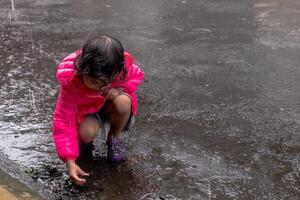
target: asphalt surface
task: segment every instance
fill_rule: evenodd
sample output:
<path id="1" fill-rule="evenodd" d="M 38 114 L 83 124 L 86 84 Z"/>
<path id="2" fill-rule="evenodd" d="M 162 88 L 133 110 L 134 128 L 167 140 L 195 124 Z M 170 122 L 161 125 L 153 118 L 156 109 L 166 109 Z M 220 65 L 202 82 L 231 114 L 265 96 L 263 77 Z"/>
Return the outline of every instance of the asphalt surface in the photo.
<path id="1" fill-rule="evenodd" d="M 300 94 L 300 61 L 300 2 L 296 0 L 265 0 L 259 1 L 243 0 L 129 0 L 125 1 L 67 0 L 57 1 L 35 0 L 22 0 L 15 2 L 0 0 L 0 167 L 29 185 L 46 199 L 227 199 L 283 199 L 296 200 L 300 198 Z M 58 91 L 58 84 L 55 78 L 56 66 L 64 56 L 81 47 L 86 39 L 101 34 L 111 35 L 120 39 L 126 49 L 134 55 L 137 63 L 145 71 L 145 79 L 138 92 L 139 106 L 136 127 L 123 135 L 129 151 L 130 161 L 116 167 L 106 162 L 101 148 L 96 147 L 91 157 L 88 153 L 79 160 L 80 165 L 91 174 L 86 187 L 76 187 L 69 182 L 65 167 L 57 158 L 52 138 L 52 115 Z"/>

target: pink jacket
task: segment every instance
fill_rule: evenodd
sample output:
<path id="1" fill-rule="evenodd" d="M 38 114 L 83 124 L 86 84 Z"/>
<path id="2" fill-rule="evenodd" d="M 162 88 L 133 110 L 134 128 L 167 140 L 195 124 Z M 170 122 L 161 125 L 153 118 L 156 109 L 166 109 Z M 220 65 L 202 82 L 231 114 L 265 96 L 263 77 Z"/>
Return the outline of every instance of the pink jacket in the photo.
<path id="1" fill-rule="evenodd" d="M 102 93 L 87 88 L 81 79 L 75 75 L 75 68 L 74 63 L 77 56 L 80 55 L 81 51 L 77 51 L 64 58 L 57 68 L 57 78 L 60 84 L 60 89 L 58 98 L 53 116 L 53 135 L 58 155 L 61 160 L 76 160 L 79 154 L 78 139 L 78 125 L 82 123 L 88 113 L 95 113 L 105 104 L 105 97 L 100 94 Z M 140 68 L 133 63 L 133 58 L 129 53 L 125 52 L 124 54 L 125 58 L 125 66 L 129 72 L 126 80 L 122 82 L 116 81 L 112 83 L 111 88 L 118 87 L 122 87 L 126 93 L 130 95 L 132 99 L 132 113 L 135 115 L 137 111 L 137 99 L 135 93 L 139 84 L 142 82 L 144 75 Z"/>

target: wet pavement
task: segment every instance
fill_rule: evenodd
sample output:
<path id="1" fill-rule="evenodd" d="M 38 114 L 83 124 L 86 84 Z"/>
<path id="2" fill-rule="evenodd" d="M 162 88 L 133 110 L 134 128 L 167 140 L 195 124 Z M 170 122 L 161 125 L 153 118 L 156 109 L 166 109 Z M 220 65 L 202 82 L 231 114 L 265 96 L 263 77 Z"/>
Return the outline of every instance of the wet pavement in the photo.
<path id="1" fill-rule="evenodd" d="M 43 199 L 36 194 L 31 191 L 30 188 L 29 188 L 22 184 L 17 180 L 9 176 L 1 170 L 0 171 L 0 200 L 39 200 Z"/>
<path id="2" fill-rule="evenodd" d="M 0 167 L 29 185 L 46 199 L 229 199 L 283 199 L 296 200 L 300 198 L 300 107 L 299 103 L 300 75 L 300 20 L 300 2 L 296 0 L 263 0 L 259 1 L 217 0 L 127 0 L 82 1 L 74 0 L 47 1 L 43 0 L 22 0 L 12 3 L 7 0 L 0 0 Z M 130 153 L 130 160 L 122 165 L 114 166 L 106 162 L 100 147 L 93 152 L 94 158 L 88 151 L 79 160 L 80 166 L 91 173 L 86 187 L 76 187 L 69 182 L 65 167 L 57 158 L 52 139 L 51 120 L 58 89 L 58 84 L 55 78 L 56 66 L 62 58 L 81 46 L 86 39 L 99 34 L 113 35 L 122 41 L 126 49 L 132 53 L 145 72 L 145 80 L 139 91 L 139 114 L 135 128 L 123 135 Z"/>

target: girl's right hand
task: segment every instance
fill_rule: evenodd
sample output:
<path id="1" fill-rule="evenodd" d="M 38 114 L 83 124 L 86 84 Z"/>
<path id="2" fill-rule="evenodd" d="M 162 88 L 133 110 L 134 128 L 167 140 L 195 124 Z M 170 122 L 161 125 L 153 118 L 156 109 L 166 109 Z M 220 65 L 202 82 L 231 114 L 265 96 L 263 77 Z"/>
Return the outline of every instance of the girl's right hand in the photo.
<path id="1" fill-rule="evenodd" d="M 123 90 L 122 88 L 112 88 L 110 89 L 109 89 L 106 95 L 106 99 L 108 100 L 112 100 L 124 91 Z"/>
<path id="2" fill-rule="evenodd" d="M 84 171 L 76 164 L 74 160 L 70 160 L 66 161 L 66 164 L 68 168 L 69 172 L 69 174 L 71 181 L 78 185 L 82 185 L 86 183 L 86 179 L 80 178 L 80 176 L 89 176 L 89 174 Z"/>

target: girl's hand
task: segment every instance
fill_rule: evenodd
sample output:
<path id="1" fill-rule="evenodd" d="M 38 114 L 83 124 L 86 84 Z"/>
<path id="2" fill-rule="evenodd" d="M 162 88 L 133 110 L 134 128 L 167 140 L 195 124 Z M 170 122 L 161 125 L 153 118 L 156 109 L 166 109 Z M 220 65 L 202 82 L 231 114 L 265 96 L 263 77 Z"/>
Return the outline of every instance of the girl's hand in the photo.
<path id="1" fill-rule="evenodd" d="M 106 95 L 106 99 L 108 100 L 112 100 L 116 97 L 121 93 L 123 92 L 123 89 L 121 88 L 112 88 L 110 89 L 109 89 Z"/>
<path id="2" fill-rule="evenodd" d="M 86 183 L 86 179 L 80 178 L 80 176 L 89 176 L 89 174 L 85 172 L 76 164 L 74 160 L 70 160 L 66 161 L 66 164 L 68 168 L 69 172 L 69 174 L 71 181 L 78 185 L 82 185 Z"/>

